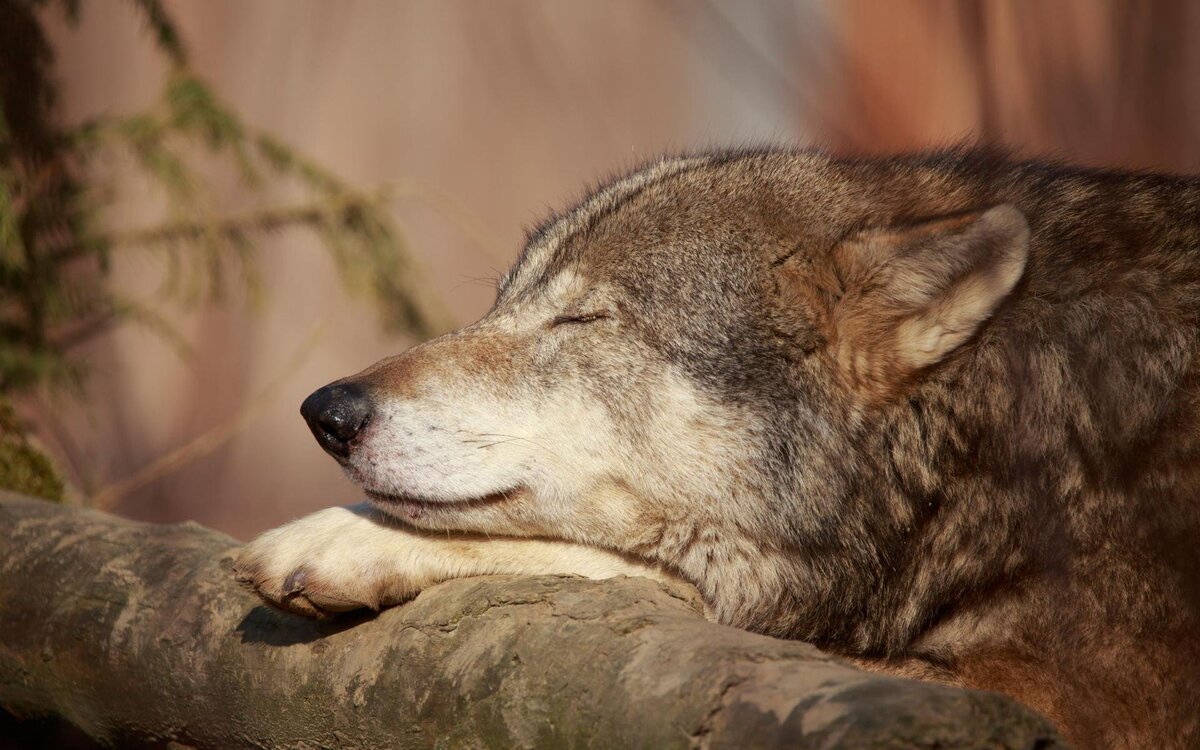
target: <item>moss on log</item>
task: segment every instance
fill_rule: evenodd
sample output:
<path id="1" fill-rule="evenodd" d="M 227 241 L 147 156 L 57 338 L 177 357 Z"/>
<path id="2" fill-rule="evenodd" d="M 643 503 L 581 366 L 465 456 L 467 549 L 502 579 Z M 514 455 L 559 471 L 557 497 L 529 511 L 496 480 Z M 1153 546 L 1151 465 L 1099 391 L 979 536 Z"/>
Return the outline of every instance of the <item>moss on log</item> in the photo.
<path id="1" fill-rule="evenodd" d="M 64 499 L 65 487 L 49 458 L 39 450 L 26 433 L 10 404 L 0 395 L 0 490 L 7 490 L 31 496 L 60 502 Z"/>
<path id="2" fill-rule="evenodd" d="M 566 577 L 462 579 L 429 589 L 407 605 L 380 613 L 321 624 L 270 610 L 236 585 L 229 570 L 237 541 L 194 524 L 157 526 L 9 495 L 0 498 L 0 709 L 21 720 L 56 719 L 104 745 L 215 748 L 541 747 L 1050 748 L 1060 741 L 1041 716 L 1001 696 L 864 673 L 802 643 L 773 639 L 705 622 L 689 595 L 639 577 L 599 582 Z"/>

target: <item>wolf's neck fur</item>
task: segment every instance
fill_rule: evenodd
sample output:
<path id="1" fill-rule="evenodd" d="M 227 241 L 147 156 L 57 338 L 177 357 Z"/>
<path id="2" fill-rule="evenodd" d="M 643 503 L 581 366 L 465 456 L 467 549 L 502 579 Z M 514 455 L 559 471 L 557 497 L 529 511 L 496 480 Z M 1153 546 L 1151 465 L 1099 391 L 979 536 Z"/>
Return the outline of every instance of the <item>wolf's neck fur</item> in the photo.
<path id="1" fill-rule="evenodd" d="M 1113 746 L 1175 726 L 1184 747 L 1200 741 L 1200 720 L 1186 706 L 1200 688 L 1193 666 L 1200 657 L 1200 589 L 1195 582 L 1200 553 L 1186 530 L 1200 528 L 1200 398 L 1194 270 L 1182 267 L 1174 284 L 1143 282 L 1130 264 L 1127 276 L 1117 263 L 1105 289 L 1070 288 L 1070 268 L 1050 277 L 1063 286 L 1030 289 L 971 348 L 886 413 L 865 449 L 882 471 L 861 483 L 887 506 L 908 505 L 912 520 L 896 529 L 888 562 L 889 579 L 867 603 L 858 644 L 826 642 L 826 646 L 906 673 L 1016 694 L 1042 711 L 1072 727 L 1094 727 L 1094 735 L 1072 738 L 1084 746 Z"/>

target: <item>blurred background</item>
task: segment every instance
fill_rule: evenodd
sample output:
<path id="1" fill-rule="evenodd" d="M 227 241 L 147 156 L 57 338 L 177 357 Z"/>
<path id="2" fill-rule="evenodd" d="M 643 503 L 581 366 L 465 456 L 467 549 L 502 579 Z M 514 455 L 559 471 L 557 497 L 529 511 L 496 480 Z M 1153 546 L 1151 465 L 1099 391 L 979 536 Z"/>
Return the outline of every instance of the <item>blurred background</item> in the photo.
<path id="1" fill-rule="evenodd" d="M 0 83 L 6 116 L 0 177 L 0 303 L 0 395 L 12 408 L 0 424 L 19 455 L 45 454 L 61 481 L 44 492 L 152 522 L 192 519 L 242 537 L 321 507 L 358 500 L 356 492 L 314 442 L 297 411 L 308 392 L 488 310 L 498 277 L 520 249 L 524 229 L 606 176 L 665 152 L 725 145 L 796 142 L 856 153 L 925 149 L 969 140 L 1005 145 L 1017 153 L 1098 165 L 1191 172 L 1200 167 L 1200 5 L 1186 2 L 801 0 L 790 2 L 647 0 L 636 2 L 498 1 L 104 0 L 0 0 Z"/>

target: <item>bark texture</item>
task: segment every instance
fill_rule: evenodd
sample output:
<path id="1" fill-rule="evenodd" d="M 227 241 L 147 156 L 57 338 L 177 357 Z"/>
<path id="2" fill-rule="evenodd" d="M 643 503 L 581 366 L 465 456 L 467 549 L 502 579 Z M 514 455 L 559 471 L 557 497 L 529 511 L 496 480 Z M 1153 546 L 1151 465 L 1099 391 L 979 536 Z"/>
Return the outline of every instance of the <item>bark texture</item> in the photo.
<path id="1" fill-rule="evenodd" d="M 229 570 L 237 541 L 191 523 L 163 527 L 136 523 L 89 511 L 0 494 L 0 708 L 21 720 L 57 718 L 104 745 L 215 748 L 643 747 L 936 748 L 1051 748 L 1061 742 L 1045 719 L 1005 697 L 865 673 L 805 644 L 773 639 L 705 622 L 692 596 L 637 577 L 600 582 L 565 577 L 462 579 L 431 588 L 402 608 L 320 624 L 270 610 L 236 585 Z"/>

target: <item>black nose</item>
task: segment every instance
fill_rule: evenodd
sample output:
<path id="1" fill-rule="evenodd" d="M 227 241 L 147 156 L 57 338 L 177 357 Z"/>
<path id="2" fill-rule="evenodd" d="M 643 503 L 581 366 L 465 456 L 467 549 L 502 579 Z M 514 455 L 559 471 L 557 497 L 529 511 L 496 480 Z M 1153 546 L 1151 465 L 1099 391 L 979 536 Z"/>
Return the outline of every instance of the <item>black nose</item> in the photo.
<path id="1" fill-rule="evenodd" d="M 345 458 L 349 456 L 351 442 L 370 420 L 372 409 L 370 400 L 362 387 L 353 383 L 327 385 L 319 389 L 306 398 L 301 407 L 300 411 L 320 445 L 328 452 L 337 457 Z"/>

